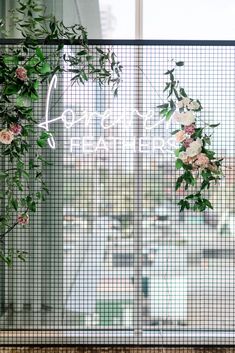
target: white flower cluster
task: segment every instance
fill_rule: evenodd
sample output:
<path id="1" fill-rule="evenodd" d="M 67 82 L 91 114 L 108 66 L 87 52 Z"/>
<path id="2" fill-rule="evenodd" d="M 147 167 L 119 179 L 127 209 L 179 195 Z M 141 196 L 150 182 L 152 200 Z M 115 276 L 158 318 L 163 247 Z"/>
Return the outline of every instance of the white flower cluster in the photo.
<path id="1" fill-rule="evenodd" d="M 189 99 L 191 98 L 185 97 L 184 98 L 180 100 L 177 102 L 177 106 L 179 109 L 184 108 L 186 108 L 190 110 L 198 110 L 200 108 L 200 104 L 196 101 Z"/>

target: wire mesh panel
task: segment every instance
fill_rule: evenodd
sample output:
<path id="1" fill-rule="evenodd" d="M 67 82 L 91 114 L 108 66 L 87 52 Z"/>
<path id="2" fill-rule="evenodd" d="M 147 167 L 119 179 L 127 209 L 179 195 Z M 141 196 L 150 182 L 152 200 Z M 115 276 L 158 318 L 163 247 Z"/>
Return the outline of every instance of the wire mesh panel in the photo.
<path id="1" fill-rule="evenodd" d="M 114 44 L 114 50 L 123 67 L 122 81 L 118 96 L 114 98 L 110 87 L 99 88 L 93 81 L 81 86 L 71 84 L 71 73 L 57 76 L 57 85 L 52 85 L 49 106 L 49 120 L 60 118 L 50 123 L 50 130 L 54 132 L 55 149 L 46 148 L 44 154 L 51 163 L 44 170 L 50 194 L 27 228 L 18 230 L 8 237 L 6 247 L 25 248 L 29 253 L 26 263 L 17 263 L 11 268 L 6 268 L 1 283 L 4 303 L 0 323 L 1 328 L 8 336 L 8 343 L 12 343 L 11 331 L 19 330 L 19 337 L 28 330 L 36 330 L 39 344 L 47 331 L 50 339 L 67 336 L 68 343 L 78 336 L 78 342 L 87 342 L 87 337 L 97 337 L 100 343 L 106 335 L 106 343 L 116 342 L 117 337 L 130 344 L 135 336 L 138 343 L 154 343 L 157 336 L 160 342 L 166 342 L 167 332 L 174 332 L 170 342 L 190 343 L 187 334 L 195 332 L 201 344 L 205 343 L 205 332 L 219 333 L 222 338 L 230 332 L 233 340 L 234 321 L 234 239 L 235 235 L 234 178 L 234 80 L 234 46 L 224 45 L 163 45 L 157 43 L 142 45 Z M 161 120 L 157 106 L 162 103 L 166 78 L 164 74 L 171 66 L 171 59 L 185 61 L 185 66 L 176 70 L 177 77 L 190 96 L 197 98 L 202 102 L 203 110 L 201 116 L 202 121 L 213 124 L 221 122 L 213 136 L 213 147 L 224 160 L 225 176 L 220 185 L 210 189 L 209 194 L 215 208 L 205 213 L 188 212 L 180 213 L 177 203 L 181 196 L 180 191 L 175 193 L 175 182 L 179 174 L 175 169 L 174 144 L 171 133 L 175 128 L 174 123 L 167 124 Z M 45 116 L 47 87 L 45 86 L 34 110 L 39 123 L 43 123 Z M 80 49 L 77 45 L 65 45 L 65 55 Z M 56 47 L 52 45 L 45 47 L 46 54 L 51 54 Z M 106 48 L 101 41 L 100 46 Z"/>

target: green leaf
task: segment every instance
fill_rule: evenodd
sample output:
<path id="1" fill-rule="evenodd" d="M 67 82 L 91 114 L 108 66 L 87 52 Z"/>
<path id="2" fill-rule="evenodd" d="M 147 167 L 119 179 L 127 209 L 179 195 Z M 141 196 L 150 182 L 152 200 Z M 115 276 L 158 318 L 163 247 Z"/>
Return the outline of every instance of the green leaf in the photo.
<path id="1" fill-rule="evenodd" d="M 21 251 L 17 250 L 16 254 L 17 258 L 24 262 L 26 261 L 26 257 L 28 253 L 24 251 Z"/>
<path id="2" fill-rule="evenodd" d="M 180 93 L 183 97 L 187 97 L 187 95 L 184 89 L 184 88 L 181 87 L 179 91 Z"/>
<path id="3" fill-rule="evenodd" d="M 175 188 L 176 192 L 180 187 L 184 179 L 183 180 L 183 176 L 181 176 L 179 177 L 178 178 L 176 181 Z"/>
<path id="4" fill-rule="evenodd" d="M 181 159 L 177 159 L 175 163 L 175 166 L 177 170 L 183 167 L 184 164 L 182 160 Z"/>
<path id="5" fill-rule="evenodd" d="M 44 63 L 40 68 L 39 70 L 41 74 L 46 74 L 51 72 L 51 68 L 49 64 L 48 63 Z"/>
<path id="6" fill-rule="evenodd" d="M 30 100 L 28 96 L 22 95 L 21 96 L 17 96 L 16 101 L 16 105 L 20 107 L 29 107 L 30 105 Z"/>
<path id="7" fill-rule="evenodd" d="M 4 94 L 8 95 L 12 95 L 18 93 L 21 87 L 17 85 L 13 84 L 9 84 L 5 87 L 4 92 Z"/>
<path id="8" fill-rule="evenodd" d="M 163 109 L 168 108 L 169 104 L 167 103 L 159 105 L 158 104 L 157 108 L 165 108 Z"/>
<path id="9" fill-rule="evenodd" d="M 184 211 L 185 207 L 186 209 L 190 209 L 190 205 L 189 202 L 184 199 L 182 201 L 181 199 L 178 203 L 179 206 L 180 204 L 180 212 Z"/>
<path id="10" fill-rule="evenodd" d="M 174 112 L 174 110 L 169 110 L 165 115 L 166 121 L 168 121 Z"/>
<path id="11" fill-rule="evenodd" d="M 37 141 L 37 145 L 42 148 L 43 147 L 46 145 L 46 140 L 44 139 L 38 139 Z"/>
<path id="12" fill-rule="evenodd" d="M 215 152 L 213 151 L 208 150 L 204 149 L 204 153 L 206 154 L 209 159 L 213 159 L 215 155 Z"/>
<path id="13" fill-rule="evenodd" d="M 174 135 L 181 130 L 177 129 L 176 131 L 175 129 L 172 133 L 171 131 L 171 135 Z"/>
<path id="14" fill-rule="evenodd" d="M 206 144 L 210 145 L 211 143 L 210 138 L 207 136 L 203 138 L 203 140 Z"/>
<path id="15" fill-rule="evenodd" d="M 215 124 L 208 125 L 210 126 L 208 127 L 214 128 L 219 126 L 221 124 L 219 123 Z"/>
<path id="16" fill-rule="evenodd" d="M 204 199 L 202 200 L 203 202 L 208 208 L 213 209 L 213 207 L 211 203 L 208 199 Z"/>
<path id="17" fill-rule="evenodd" d="M 36 205 L 35 201 L 32 201 L 28 206 L 30 211 L 35 212 L 36 212 Z"/>
<path id="18" fill-rule="evenodd" d="M 17 199 L 13 198 L 10 200 L 11 207 L 12 206 L 17 212 L 18 208 L 18 203 Z"/>
<path id="19" fill-rule="evenodd" d="M 165 75 L 171 75 L 174 71 L 174 69 L 170 70 L 168 70 L 168 71 L 163 74 Z"/>
<path id="20" fill-rule="evenodd" d="M 17 66 L 19 62 L 18 56 L 14 55 L 4 55 L 3 60 L 3 62 L 7 65 L 15 65 Z"/>
<path id="21" fill-rule="evenodd" d="M 0 172 L 0 179 L 4 179 L 9 175 L 4 172 Z"/>
<path id="22" fill-rule="evenodd" d="M 86 50 L 82 50 L 77 53 L 78 56 L 83 56 L 87 54 L 87 51 Z"/>
<path id="23" fill-rule="evenodd" d="M 171 85 L 171 83 L 169 82 L 167 83 L 166 84 L 166 85 L 163 91 L 164 93 L 167 89 L 168 91 L 168 89 Z"/>
<path id="24" fill-rule="evenodd" d="M 180 62 L 176 62 L 176 66 L 184 66 L 184 62 L 182 61 L 178 61 Z"/>
<path id="25" fill-rule="evenodd" d="M 181 149 L 176 149 L 174 153 L 176 157 L 178 157 L 181 151 L 179 150 Z"/>
<path id="26" fill-rule="evenodd" d="M 44 61 L 45 59 L 45 57 L 43 53 L 41 48 L 37 47 L 35 51 L 36 53 L 36 54 L 41 61 Z"/>

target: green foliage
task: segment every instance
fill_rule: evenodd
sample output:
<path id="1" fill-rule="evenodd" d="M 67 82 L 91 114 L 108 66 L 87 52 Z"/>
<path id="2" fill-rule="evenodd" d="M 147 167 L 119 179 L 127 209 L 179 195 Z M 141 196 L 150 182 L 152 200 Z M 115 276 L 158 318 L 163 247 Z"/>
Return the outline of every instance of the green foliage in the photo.
<path id="1" fill-rule="evenodd" d="M 83 26 L 77 24 L 68 27 L 54 17 L 46 15 L 46 8 L 38 4 L 37 0 L 19 0 L 17 8 L 11 11 L 12 24 L 20 33 L 22 37 L 21 44 L 16 48 L 7 48 L 0 55 L 0 131 L 5 130 L 13 136 L 11 143 L 5 144 L 0 142 L 1 156 L 7 168 L 0 173 L 0 181 L 4 187 L 4 193 L 0 192 L 0 200 L 4 206 L 4 211 L 0 218 L 0 242 L 4 243 L 5 237 L 11 233 L 18 224 L 22 222 L 18 216 L 28 217 L 29 213 L 37 211 L 38 204 L 45 199 L 49 191 L 43 178 L 43 168 L 50 164 L 42 157 L 42 150 L 46 145 L 51 132 L 42 131 L 39 136 L 36 128 L 37 122 L 34 118 L 34 102 L 40 99 L 41 86 L 46 86 L 54 74 L 68 71 L 73 73 L 72 83 L 84 84 L 89 80 L 94 80 L 101 86 L 107 84 L 112 87 L 114 95 L 117 95 L 119 85 L 121 78 L 122 67 L 115 54 L 111 49 L 105 50 L 98 47 L 91 49 L 88 44 L 87 33 Z M 25 261 L 25 252 L 13 249 L 8 252 L 0 251 L 0 257 L 6 264 L 11 265 L 14 257 Z M 75 42 L 79 45 L 79 50 L 73 54 L 64 54 L 63 45 L 59 40 L 66 40 L 71 44 Z M 43 45 L 48 43 L 52 40 L 57 40 L 58 44 L 52 55 L 44 53 Z M 21 129 L 20 133 L 12 132 L 12 125 Z M 36 183 L 35 192 L 29 187 L 32 180 Z M 0 27 L 2 28 L 5 21 L 1 20 Z"/>

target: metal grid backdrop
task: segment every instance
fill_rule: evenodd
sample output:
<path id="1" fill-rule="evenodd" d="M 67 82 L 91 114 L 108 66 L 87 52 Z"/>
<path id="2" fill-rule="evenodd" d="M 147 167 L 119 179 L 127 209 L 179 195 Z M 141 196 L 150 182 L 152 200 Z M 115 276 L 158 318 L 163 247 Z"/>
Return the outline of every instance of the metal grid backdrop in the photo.
<path id="1" fill-rule="evenodd" d="M 65 129 L 60 120 L 49 127 L 55 134 L 56 150 L 46 149 L 45 156 L 53 164 L 45 170 L 50 195 L 25 230 L 18 229 L 9 239 L 7 245 L 27 250 L 30 254 L 26 263 L 18 263 L 11 269 L 5 268 L 1 273 L 1 296 L 2 306 L 0 343 L 70 343 L 183 344 L 233 344 L 235 319 L 234 282 L 234 239 L 235 235 L 234 180 L 234 103 L 235 59 L 234 42 L 148 41 L 90 41 L 91 48 L 97 45 L 105 48 L 111 45 L 124 67 L 122 81 L 118 98 L 114 99 L 109 87 L 101 89 L 91 81 L 85 86 L 71 86 L 69 74 L 58 77 L 58 83 L 51 96 L 50 105 L 50 118 L 59 117 L 65 109 L 72 109 L 81 121 L 70 129 Z M 176 203 L 180 196 L 173 191 L 176 175 L 174 160 L 168 140 L 171 132 L 162 123 L 149 131 L 145 129 L 143 120 L 132 112 L 135 108 L 142 114 L 150 110 L 156 113 L 150 124 L 159 119 L 157 107 L 160 102 L 166 77 L 162 74 L 168 69 L 171 58 L 185 62 L 185 66 L 179 69 L 177 76 L 191 97 L 200 99 L 204 108 L 202 118 L 211 123 L 221 122 L 213 139 L 213 146 L 219 155 L 225 158 L 226 176 L 220 186 L 211 190 L 210 196 L 215 206 L 214 210 L 203 214 L 179 213 Z M 46 87 L 35 107 L 35 113 L 39 122 L 43 121 L 45 113 Z M 65 45 L 65 53 L 80 49 L 78 45 Z M 47 45 L 44 49 L 47 54 L 53 52 L 55 45 Z M 102 113 L 109 108 L 111 115 L 104 120 Z M 138 143 L 141 138 L 145 138 L 140 153 Z M 2 41 L 1 51 L 11 42 Z M 84 122 L 84 110 L 89 118 Z M 102 120 L 107 129 L 102 128 Z M 11 45 L 18 45 L 15 40 Z"/>

